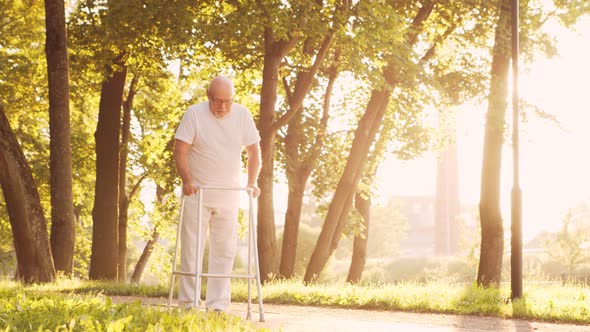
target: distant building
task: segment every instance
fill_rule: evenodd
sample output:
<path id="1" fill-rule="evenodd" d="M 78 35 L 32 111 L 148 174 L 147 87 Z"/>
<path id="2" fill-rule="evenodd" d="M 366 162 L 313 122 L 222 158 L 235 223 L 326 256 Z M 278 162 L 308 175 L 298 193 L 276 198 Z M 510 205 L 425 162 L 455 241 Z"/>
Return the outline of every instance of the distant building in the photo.
<path id="1" fill-rule="evenodd" d="M 399 203 L 400 213 L 407 218 L 408 226 L 406 236 L 400 242 L 400 254 L 403 256 L 429 256 L 434 254 L 435 224 L 435 199 L 431 196 L 398 196 L 393 199 Z"/>
<path id="2" fill-rule="evenodd" d="M 437 216 L 437 198 L 432 196 L 396 196 L 392 198 L 398 203 L 401 214 L 407 219 L 407 228 L 406 235 L 400 242 L 400 256 L 428 256 L 439 255 L 450 256 L 458 254 L 460 246 L 461 238 L 465 232 L 475 233 L 476 221 L 471 219 L 468 215 L 473 206 L 467 205 L 460 205 L 457 201 L 457 211 L 452 218 L 444 219 L 445 223 L 441 223 Z M 451 250 L 449 251 L 436 251 L 440 243 L 446 243 Z M 446 226 L 441 231 L 441 224 Z M 462 221 L 461 218 L 466 218 L 470 219 Z"/>

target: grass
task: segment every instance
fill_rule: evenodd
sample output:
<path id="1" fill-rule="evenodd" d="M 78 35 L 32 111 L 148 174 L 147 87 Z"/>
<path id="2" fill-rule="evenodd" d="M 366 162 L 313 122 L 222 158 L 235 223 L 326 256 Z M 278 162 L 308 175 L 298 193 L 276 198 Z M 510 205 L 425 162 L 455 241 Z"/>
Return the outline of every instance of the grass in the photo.
<path id="1" fill-rule="evenodd" d="M 158 308 L 142 306 L 138 301 L 130 303 L 113 303 L 109 297 L 103 294 L 151 296 L 159 294 L 153 291 L 159 288 L 120 286 L 88 282 L 61 280 L 54 284 L 36 285 L 24 285 L 14 282 L 0 281 L 0 330 L 5 331 L 168 331 L 259 331 L 251 323 L 242 321 L 239 317 L 228 315 L 197 313 L 175 309 L 168 311 Z"/>
<path id="2" fill-rule="evenodd" d="M 423 284 L 415 283 L 379 284 L 358 286 L 339 284 L 317 284 L 305 286 L 298 280 L 290 281 L 273 281 L 263 287 L 264 303 L 321 306 L 378 310 L 398 310 L 402 311 L 491 316 L 505 318 L 518 318 L 552 322 L 590 324 L 590 288 L 584 285 L 536 284 L 525 284 L 524 298 L 513 302 L 510 299 L 510 290 L 508 286 L 503 286 L 499 289 L 483 289 L 479 287 L 437 282 Z M 56 283 L 48 285 L 25 286 L 12 282 L 0 282 L 0 298 L 6 299 L 5 292 L 14 294 L 27 293 L 39 296 L 46 294 L 53 296 L 66 295 L 73 298 L 92 297 L 105 298 L 109 296 L 121 295 L 151 297 L 167 297 L 167 286 L 138 286 L 63 279 Z M 242 282 L 233 282 L 232 297 L 234 301 L 247 301 L 247 284 Z M 254 286 L 251 293 L 256 299 L 256 290 Z M 0 315 L 0 326 L 5 325 L 2 320 L 5 317 Z M 122 319 L 128 316 L 120 315 L 114 318 Z M 139 305 L 135 304 L 134 309 L 139 311 Z M 110 307 L 118 307 L 111 303 Z"/>
<path id="3" fill-rule="evenodd" d="M 318 284 L 307 286 L 295 281 L 277 281 L 263 287 L 263 295 L 265 303 L 323 306 L 377 310 L 391 310 L 491 316 L 505 318 L 518 318 L 552 322 L 590 324 L 590 287 L 582 285 L 525 285 L 525 292 L 522 299 L 512 302 L 510 298 L 510 288 L 504 286 L 499 289 L 484 289 L 480 287 L 434 282 L 425 284 L 411 283 L 388 284 L 363 286 L 343 285 L 328 285 Z M 247 301 L 247 289 L 245 284 L 235 284 L 233 291 L 233 298 L 238 301 Z"/>
<path id="4" fill-rule="evenodd" d="M 511 302 L 509 287 L 504 286 L 499 289 L 485 289 L 473 285 L 469 286 L 436 282 L 424 284 L 411 283 L 388 284 L 363 286 L 343 285 L 327 285 L 317 284 L 304 287 L 300 282 L 290 281 L 278 281 L 263 287 L 263 295 L 265 303 L 323 306 L 377 310 L 392 310 L 473 315 L 482 315 L 506 318 L 518 318 L 552 322 L 590 324 L 590 287 L 582 285 L 560 285 L 556 284 L 536 285 L 525 285 L 524 298 Z M 245 284 L 234 285 L 233 299 L 240 301 L 247 301 L 247 289 Z"/>

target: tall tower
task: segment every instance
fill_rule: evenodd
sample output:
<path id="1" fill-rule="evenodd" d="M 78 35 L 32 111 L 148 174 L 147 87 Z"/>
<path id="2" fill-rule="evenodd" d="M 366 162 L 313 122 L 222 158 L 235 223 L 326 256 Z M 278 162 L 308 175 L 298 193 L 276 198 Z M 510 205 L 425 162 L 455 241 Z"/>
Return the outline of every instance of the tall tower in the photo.
<path id="1" fill-rule="evenodd" d="M 454 112 L 450 112 L 445 114 L 439 113 L 439 128 L 449 136 L 450 142 L 438 153 L 437 164 L 437 168 L 435 210 L 435 255 L 447 256 L 455 254 L 458 248 L 459 236 L 458 218 L 460 209 L 458 186 L 458 173 L 456 121 Z"/>

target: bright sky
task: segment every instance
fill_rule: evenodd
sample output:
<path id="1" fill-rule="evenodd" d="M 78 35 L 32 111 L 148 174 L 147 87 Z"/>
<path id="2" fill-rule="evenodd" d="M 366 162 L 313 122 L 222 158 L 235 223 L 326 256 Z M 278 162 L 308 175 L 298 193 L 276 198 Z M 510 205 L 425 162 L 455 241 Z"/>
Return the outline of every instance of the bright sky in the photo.
<path id="1" fill-rule="evenodd" d="M 590 93 L 588 80 L 590 73 L 590 18 L 586 17 L 577 24 L 577 31 L 569 31 L 558 26 L 551 27 L 559 41 L 558 46 L 560 54 L 558 58 L 537 60 L 527 72 L 521 71 L 520 82 L 520 97 L 538 106 L 546 112 L 557 116 L 564 130 L 533 115 L 528 116 L 529 121 L 521 124 L 521 187 L 523 191 L 523 228 L 525 241 L 541 230 L 554 230 L 559 226 L 561 217 L 566 210 L 581 201 L 590 199 L 590 157 L 587 152 L 590 141 L 590 109 L 588 97 Z M 488 104 L 478 105 L 465 105 L 457 109 L 460 200 L 477 204 L 479 200 L 481 166 L 485 111 Z M 387 160 L 382 163 L 379 173 L 381 195 L 434 195 L 436 186 L 436 159 L 432 152 L 422 158 L 411 161 Z M 508 141 L 504 148 L 502 164 L 502 209 L 505 225 L 510 226 L 510 193 L 512 185 L 512 144 Z M 511 106 L 507 114 L 507 120 L 512 122 Z"/>

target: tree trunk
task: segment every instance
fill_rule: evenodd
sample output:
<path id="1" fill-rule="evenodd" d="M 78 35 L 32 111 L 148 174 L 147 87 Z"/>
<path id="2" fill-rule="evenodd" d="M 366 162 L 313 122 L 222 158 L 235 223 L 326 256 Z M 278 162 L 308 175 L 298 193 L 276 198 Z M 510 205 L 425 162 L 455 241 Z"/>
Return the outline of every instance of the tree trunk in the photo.
<path id="1" fill-rule="evenodd" d="M 119 172 L 119 211 L 118 230 L 119 234 L 118 249 L 118 282 L 125 282 L 127 278 L 127 263 L 126 265 L 128 209 L 131 200 L 127 194 L 127 172 L 128 146 L 131 133 L 130 131 L 131 111 L 134 97 L 136 92 L 138 80 L 138 76 L 134 75 L 131 81 L 127 98 L 123 104 L 123 118 L 121 132 L 121 144 L 120 149 Z"/>
<path id="2" fill-rule="evenodd" d="M 262 113 L 262 109 L 266 107 L 272 107 L 274 114 L 274 106 L 276 99 L 276 84 L 273 86 L 263 84 L 267 79 L 263 79 L 263 83 L 261 98 L 260 131 L 261 139 L 261 169 L 258 182 L 261 191 L 258 201 L 258 244 L 260 268 L 261 277 L 262 281 L 266 281 L 270 274 L 275 274 L 276 272 L 274 264 L 276 252 L 276 235 L 274 215 L 273 189 L 274 185 L 273 169 L 274 170 L 275 133 L 268 128 L 268 122 L 272 122 L 274 115 Z M 271 71 L 265 64 L 264 76 L 271 75 L 267 72 Z M 274 98 L 267 96 L 272 92 L 267 90 L 274 90 Z M 280 58 L 276 62 L 276 75 L 278 75 L 278 65 Z M 270 101 L 264 98 L 273 99 Z"/>
<path id="3" fill-rule="evenodd" d="M 96 178 L 94 207 L 92 212 L 93 222 L 92 248 L 89 278 L 95 280 L 117 280 L 118 250 L 118 204 L 119 192 L 118 188 L 119 176 L 119 140 L 121 121 L 121 111 L 123 91 L 125 83 L 126 68 L 120 65 L 114 70 L 107 70 L 107 76 L 102 85 L 97 130 L 95 134 L 96 146 Z"/>
<path id="4" fill-rule="evenodd" d="M 506 110 L 507 106 L 508 82 L 508 74 L 510 59 L 510 0 L 502 0 L 498 23 L 496 27 L 492 63 L 490 89 L 484 141 L 481 183 L 480 204 L 479 204 L 481 227 L 481 246 L 480 259 L 477 280 L 478 284 L 486 287 L 499 285 L 501 276 L 504 240 L 503 235 L 503 226 L 500 208 L 500 198 L 501 154 Z"/>
<path id="5" fill-rule="evenodd" d="M 275 258 L 276 254 L 276 231 L 275 227 L 273 193 L 274 178 L 273 173 L 274 169 L 275 133 L 272 127 L 274 121 L 280 63 L 283 55 L 277 43 L 273 41 L 272 30 L 268 27 L 265 31 L 265 49 L 262 86 L 261 90 L 259 128 L 261 139 L 261 170 L 258 182 L 261 191 L 258 201 L 258 224 L 257 229 L 260 272 L 262 282 L 266 282 L 271 274 L 276 274 Z"/>
<path id="6" fill-rule="evenodd" d="M 63 0 L 45 0 L 46 22 L 46 52 L 48 76 L 49 100 L 50 148 L 51 224 L 51 237 L 50 241 L 56 271 L 62 271 L 67 275 L 71 274 L 72 270 L 75 236 L 72 185 L 72 162 L 70 138 L 69 91 L 69 77 L 67 49 L 67 41 L 64 2 Z"/>
<path id="7" fill-rule="evenodd" d="M 320 155 L 323 144 L 329 118 L 330 102 L 334 84 L 338 74 L 337 63 L 341 52 L 337 50 L 334 57 L 334 62 L 329 69 L 329 79 L 324 97 L 322 117 L 313 143 L 306 157 L 299 149 L 303 141 L 308 139 L 301 127 L 303 116 L 301 111 L 297 112 L 290 121 L 285 139 L 286 171 L 289 189 L 288 204 L 285 220 L 280 268 L 280 275 L 284 278 L 293 278 L 296 257 L 299 226 L 304 193 L 307 182 L 315 166 L 315 162 Z M 295 93 L 291 100 L 298 98 Z M 295 85 L 297 90 L 297 86 L 301 89 L 302 85 Z M 296 107 L 293 103 L 289 107 Z"/>
<path id="8" fill-rule="evenodd" d="M 369 232 L 371 202 L 370 197 L 364 197 L 361 193 L 357 191 L 354 198 L 355 206 L 361 217 L 364 227 L 360 234 L 355 235 L 353 243 L 353 251 L 351 263 L 347 278 L 347 283 L 356 284 L 360 282 L 362 277 L 366 261 L 368 236 Z"/>
<path id="9" fill-rule="evenodd" d="M 382 122 L 391 92 L 387 89 L 381 89 L 373 91 L 365 112 L 360 121 L 355 133 L 352 145 L 346 165 L 331 202 L 321 231 L 315 247 L 308 264 L 304 278 L 304 282 L 308 283 L 317 279 L 325 264 L 336 247 L 344 227 L 346 218 L 352 202 L 352 196 L 356 191 L 371 145 Z"/>
<path id="10" fill-rule="evenodd" d="M 285 222 L 279 272 L 282 278 L 291 278 L 294 272 L 299 225 L 305 187 L 309 174 L 302 174 L 303 169 L 301 165 L 299 150 L 304 139 L 301 124 L 304 115 L 299 111 L 293 117 L 289 123 L 284 142 L 285 147 L 286 163 L 285 170 L 289 189 L 287 206 L 287 210 L 285 216 Z"/>
<path id="11" fill-rule="evenodd" d="M 287 210 L 285 216 L 285 222 L 282 247 L 280 267 L 280 275 L 284 278 L 292 278 L 294 273 L 299 226 L 305 188 L 306 182 L 308 177 L 304 178 L 298 176 L 294 179 L 288 182 L 289 189 Z"/>
<path id="12" fill-rule="evenodd" d="M 147 242 L 141 255 L 137 262 L 133 273 L 131 279 L 131 283 L 138 284 L 140 281 L 144 270 L 150 257 L 153 250 L 154 244 L 158 241 L 159 237 L 159 233 L 155 227 L 152 236 Z"/>
<path id="13" fill-rule="evenodd" d="M 55 273 L 45 220 L 36 186 L 23 152 L 0 105 L 0 182 L 11 225 L 17 261 L 17 267 L 16 276 L 28 283 L 41 282 L 52 282 L 55 278 Z"/>

